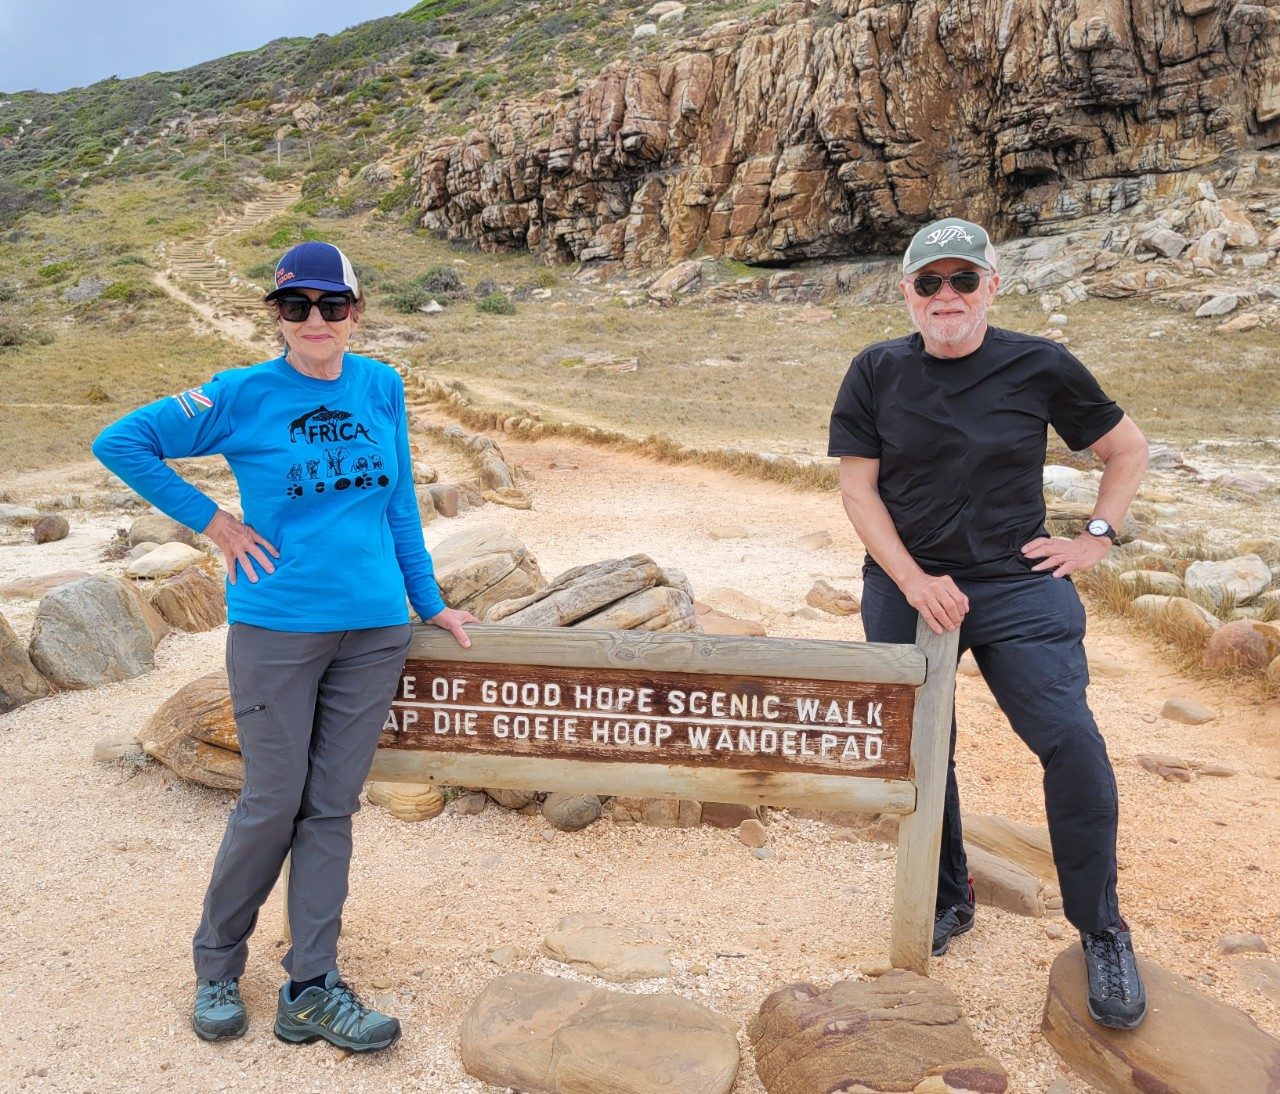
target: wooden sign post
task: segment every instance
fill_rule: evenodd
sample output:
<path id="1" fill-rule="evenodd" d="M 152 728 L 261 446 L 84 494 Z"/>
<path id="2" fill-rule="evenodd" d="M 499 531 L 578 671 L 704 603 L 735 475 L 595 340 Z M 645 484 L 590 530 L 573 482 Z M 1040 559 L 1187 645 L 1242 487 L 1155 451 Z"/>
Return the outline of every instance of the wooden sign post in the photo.
<path id="1" fill-rule="evenodd" d="M 957 634 L 935 635 L 921 621 L 915 646 L 593 630 L 471 627 L 472 648 L 465 650 L 436 628 L 418 627 L 370 778 L 487 787 L 790 806 L 895 814 L 901 816 L 890 963 L 924 973 L 931 951 L 941 825 L 956 665 Z"/>

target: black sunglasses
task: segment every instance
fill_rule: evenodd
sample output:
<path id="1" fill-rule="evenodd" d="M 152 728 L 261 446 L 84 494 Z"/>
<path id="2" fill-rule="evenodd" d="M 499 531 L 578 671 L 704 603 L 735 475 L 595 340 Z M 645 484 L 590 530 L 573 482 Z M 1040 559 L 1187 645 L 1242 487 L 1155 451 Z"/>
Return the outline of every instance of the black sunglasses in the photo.
<path id="1" fill-rule="evenodd" d="M 936 274 L 921 274 L 914 279 L 913 284 L 916 293 L 922 297 L 930 297 L 938 293 L 944 283 L 948 283 L 958 294 L 970 294 L 977 290 L 981 281 L 981 274 L 977 271 L 963 270 L 944 277 Z"/>
<path id="2" fill-rule="evenodd" d="M 322 319 L 327 322 L 335 322 L 347 319 L 351 312 L 353 303 L 350 297 L 343 295 L 325 295 L 314 301 L 302 295 L 291 295 L 275 298 L 280 318 L 290 323 L 302 323 L 308 319 L 312 306 L 318 308 Z"/>

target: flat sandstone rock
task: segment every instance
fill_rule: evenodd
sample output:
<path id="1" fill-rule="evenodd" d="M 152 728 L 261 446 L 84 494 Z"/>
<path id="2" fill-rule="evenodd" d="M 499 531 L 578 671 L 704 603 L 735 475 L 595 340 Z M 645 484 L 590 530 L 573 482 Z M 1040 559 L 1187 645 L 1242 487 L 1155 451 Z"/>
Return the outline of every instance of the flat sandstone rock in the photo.
<path id="1" fill-rule="evenodd" d="M 541 1094 L 730 1094 L 740 1063 L 735 1023 L 704 1006 L 671 994 L 637 995 L 615 992 L 549 976 L 517 972 L 493 979 L 471 1005 L 461 1027 L 462 1064 L 470 1075 L 494 1086 Z"/>
<path id="2" fill-rule="evenodd" d="M 840 981 L 823 991 L 808 983 L 789 984 L 767 996 L 747 1030 L 755 1049 L 757 1072 L 768 1094 L 814 1094 L 818 1092 L 855 1091 L 908 1092 L 930 1088 L 1000 1094 L 1008 1089 L 1008 1077 L 1001 1065 L 979 1047 L 952 992 L 940 983 L 910 972 L 894 970 L 870 982 Z"/>
<path id="3" fill-rule="evenodd" d="M 647 925 L 618 927 L 613 925 L 604 917 L 588 914 L 565 916 L 553 932 L 546 936 L 542 945 L 543 952 L 552 959 L 568 964 L 582 972 L 615 982 L 670 977 L 674 971 L 670 961 L 672 938 L 664 929 Z"/>
<path id="4" fill-rule="evenodd" d="M 1149 1008 L 1145 1022 L 1134 1031 L 1110 1030 L 1093 1021 L 1087 1011 L 1087 981 L 1081 946 L 1075 942 L 1060 954 L 1052 966 L 1042 1027 L 1047 1041 L 1070 1066 L 1097 1088 L 1113 1094 L 1150 1094 L 1158 1091 L 1197 1094 L 1275 1094 L 1280 1074 L 1280 1040 L 1262 1031 L 1247 1015 L 1200 992 L 1187 980 L 1166 971 L 1139 955 L 1139 967 L 1148 992 Z"/>

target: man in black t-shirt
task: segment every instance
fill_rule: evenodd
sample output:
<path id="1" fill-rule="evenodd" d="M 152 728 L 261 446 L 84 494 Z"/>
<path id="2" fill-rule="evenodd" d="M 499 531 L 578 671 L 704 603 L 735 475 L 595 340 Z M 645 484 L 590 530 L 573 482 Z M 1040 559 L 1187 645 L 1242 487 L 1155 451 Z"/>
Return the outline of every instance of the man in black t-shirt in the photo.
<path id="1" fill-rule="evenodd" d="M 1088 972 L 1090 1014 L 1106 1026 L 1132 1029 L 1145 1015 L 1146 997 L 1116 893 L 1117 791 L 1106 748 L 1086 701 L 1085 613 L 1068 575 L 1097 564 L 1108 552 L 1145 471 L 1148 449 L 1142 433 L 1074 356 L 1056 342 L 988 326 L 985 315 L 1000 286 L 995 254 L 984 228 L 952 217 L 918 231 L 905 254 L 900 287 L 917 332 L 869 346 L 856 357 L 842 383 L 831 418 L 829 455 L 841 457 L 840 480 L 844 507 L 866 549 L 862 614 L 868 641 L 913 642 L 918 616 L 936 632 L 959 629 L 960 651 L 969 650 L 1016 732 L 1041 760 L 1050 836 L 1067 918 L 1079 930 Z M 1105 466 L 1092 518 L 1072 540 L 1047 536 L 1042 478 L 1049 424 L 1073 450 L 1091 449 Z M 954 767 L 955 727 L 953 722 L 941 848 L 933 953 L 945 953 L 953 937 L 973 927 L 974 903 L 962 841 L 960 807 Z"/>

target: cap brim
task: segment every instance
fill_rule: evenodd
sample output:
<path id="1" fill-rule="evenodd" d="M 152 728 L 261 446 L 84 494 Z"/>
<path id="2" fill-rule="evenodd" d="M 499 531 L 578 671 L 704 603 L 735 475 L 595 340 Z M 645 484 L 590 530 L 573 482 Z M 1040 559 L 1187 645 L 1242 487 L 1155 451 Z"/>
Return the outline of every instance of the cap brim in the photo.
<path id="1" fill-rule="evenodd" d="M 995 267 L 983 259 L 964 256 L 944 255 L 927 256 L 907 265 L 903 271 L 904 276 L 920 269 L 935 262 L 952 259 L 968 263 L 972 265 L 990 272 L 994 271 Z"/>
<path id="2" fill-rule="evenodd" d="M 310 279 L 299 279 L 290 281 L 267 294 L 266 299 L 271 301 L 280 295 L 295 289 L 313 289 L 328 292 L 354 295 L 350 287 L 345 284 L 328 280 Z"/>

